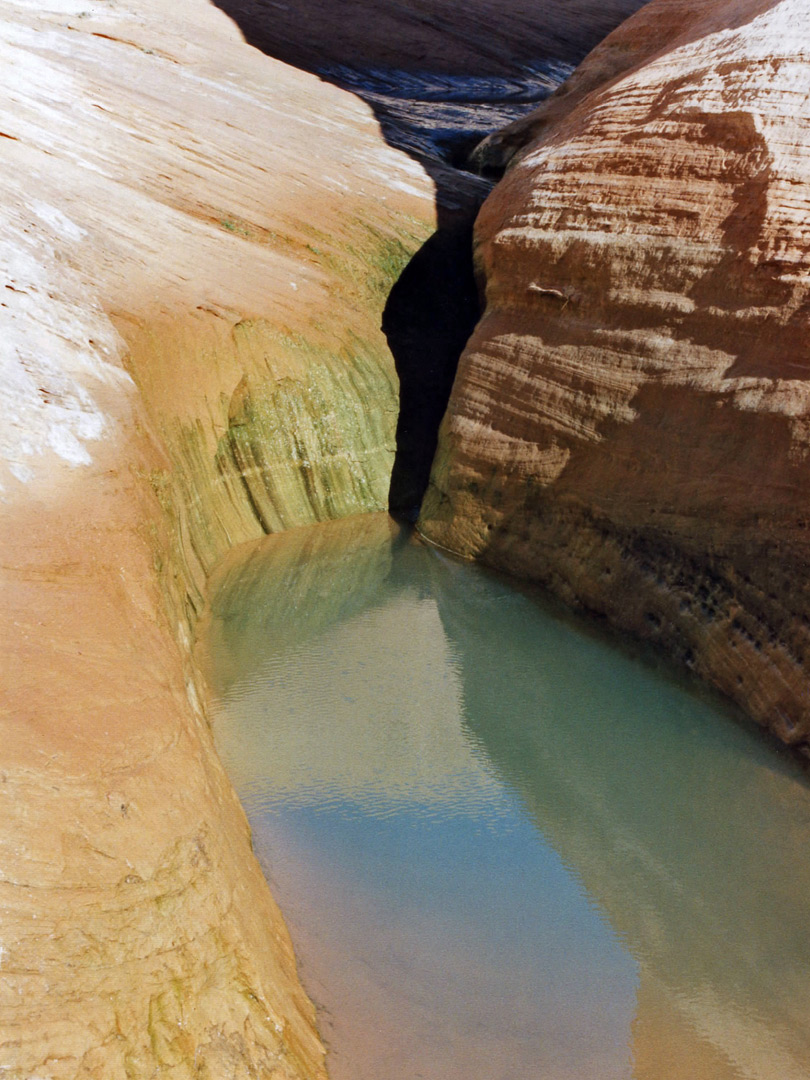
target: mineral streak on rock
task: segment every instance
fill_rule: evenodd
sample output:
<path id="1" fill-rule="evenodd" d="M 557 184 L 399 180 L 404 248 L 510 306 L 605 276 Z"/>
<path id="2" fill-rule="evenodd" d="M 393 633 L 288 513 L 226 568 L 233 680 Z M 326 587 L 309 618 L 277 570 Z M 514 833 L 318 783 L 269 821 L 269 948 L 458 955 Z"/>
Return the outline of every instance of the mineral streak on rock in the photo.
<path id="1" fill-rule="evenodd" d="M 569 81 L 534 114 L 489 140 L 479 157 L 494 170 L 513 162 L 478 217 L 475 255 L 487 309 L 461 360 L 420 526 L 436 543 L 548 584 L 559 596 L 657 644 L 714 684 L 789 743 L 810 739 L 808 546 L 810 411 L 808 388 L 808 176 L 810 136 L 810 11 L 801 0 L 655 0 L 598 46 Z"/>
<path id="2" fill-rule="evenodd" d="M 0 2 L 0 193 L 4 423 L 0 427 L 3 700 L 0 725 L 0 1073 L 12 1080 L 132 1077 L 317 1079 L 325 1074 L 313 1008 L 299 985 L 290 939 L 253 856 L 245 818 L 216 757 L 200 703 L 203 688 L 189 659 L 190 632 L 207 570 L 232 545 L 269 529 L 385 506 L 395 444 L 397 377 L 379 320 L 391 282 L 435 224 L 433 186 L 421 168 L 386 145 L 368 108 L 348 94 L 251 50 L 225 15 L 201 0 L 37 4 Z"/>

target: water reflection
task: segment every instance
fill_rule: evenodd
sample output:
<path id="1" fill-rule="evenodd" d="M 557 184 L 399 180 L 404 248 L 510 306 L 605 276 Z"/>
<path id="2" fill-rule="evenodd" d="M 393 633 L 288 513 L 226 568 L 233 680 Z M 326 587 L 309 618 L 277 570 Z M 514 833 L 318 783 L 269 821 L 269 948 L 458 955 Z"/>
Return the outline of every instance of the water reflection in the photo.
<path id="1" fill-rule="evenodd" d="M 588 888 L 656 986 L 653 1024 L 661 1024 L 662 1001 L 678 1014 L 671 1022 L 692 1028 L 694 1039 L 711 1043 L 710 1062 L 719 1053 L 745 1077 L 797 1078 L 810 1076 L 810 1032 L 805 1007 L 810 989 L 810 947 L 806 930 L 810 901 L 810 797 L 803 777 L 766 742 L 705 704 L 595 641 L 567 632 L 550 635 L 511 635 L 509 648 L 494 653 L 487 642 L 503 638 L 529 600 L 516 594 L 493 601 L 492 583 L 471 577 L 461 568 L 434 559 L 432 571 L 444 627 L 451 642 L 462 642 L 465 719 L 500 773 L 517 790 L 538 826 Z M 654 1063 L 648 1046 L 643 1076 L 680 1077 L 677 1056 Z M 641 1016 L 636 1035 L 643 1038 Z"/>
<path id="2" fill-rule="evenodd" d="M 274 537 L 223 569 L 215 595 L 208 638 L 219 705 L 217 728 L 223 752 L 251 819 L 258 847 L 293 926 L 311 990 L 330 1009 L 335 1078 L 514 1076 L 578 1080 L 633 1076 L 641 1080 L 796 1080 L 810 1076 L 810 1041 L 804 1010 L 810 988 L 810 948 L 805 930 L 810 894 L 810 794 L 801 776 L 764 741 L 640 662 L 565 623 L 505 583 L 422 547 L 376 516 Z"/>

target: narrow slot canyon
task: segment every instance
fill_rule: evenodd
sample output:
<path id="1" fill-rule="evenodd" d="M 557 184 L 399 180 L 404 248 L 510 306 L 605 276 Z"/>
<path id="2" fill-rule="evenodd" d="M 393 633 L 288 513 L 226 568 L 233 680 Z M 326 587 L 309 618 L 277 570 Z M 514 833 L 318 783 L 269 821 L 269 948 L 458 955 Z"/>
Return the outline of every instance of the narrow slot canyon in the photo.
<path id="1" fill-rule="evenodd" d="M 548 1080 L 792 1080 L 806 1072 L 808 1034 L 795 1003 L 801 1000 L 806 779 L 800 761 L 808 740 L 806 245 L 804 226 L 810 18 L 800 0 L 63 0 L 37 9 L 28 0 L 0 0 L 3 705 L 0 713 L 0 1073 L 12 1080 L 321 1080 L 329 1068 L 322 1020 L 302 982 L 285 917 L 305 937 L 299 911 L 279 910 L 272 883 L 272 841 L 258 837 L 250 796 L 213 740 L 240 650 L 228 637 L 225 667 L 207 679 L 194 646 L 224 604 L 249 624 L 252 555 L 278 540 L 283 572 L 262 617 L 286 619 L 290 648 L 347 633 L 353 648 L 415 626 L 398 646 L 400 682 L 420 670 L 453 724 L 420 730 L 432 704 L 416 692 L 414 739 L 428 738 L 427 770 L 440 787 L 457 765 L 484 800 L 498 788 L 525 843 L 502 879 L 520 873 L 521 858 L 568 895 L 623 991 L 605 999 L 590 1058 L 567 1037 L 589 977 L 575 963 L 549 1044 Z M 467 635 L 500 605 L 529 625 L 538 653 L 571 654 L 563 666 L 534 674 L 530 658 L 511 678 L 536 703 L 530 734 L 492 720 L 489 646 Z M 667 793 L 687 833 L 700 829 L 689 794 L 717 784 L 705 820 L 737 838 L 727 869 L 695 886 L 702 850 L 645 827 L 645 786 L 638 771 L 626 781 L 640 799 L 632 809 L 617 797 L 623 748 L 640 770 L 668 769 Z M 598 678 L 637 681 L 663 746 L 608 691 L 589 714 L 550 701 L 579 664 Z M 700 956 L 721 942 L 730 883 L 746 879 L 737 861 L 748 822 L 772 853 L 753 855 L 756 883 L 738 906 L 736 940 L 720 969 Z M 453 1058 L 436 1029 L 419 1066 L 470 1075 L 479 1034 Z M 622 675 L 599 675 L 587 627 L 613 650 Z M 690 889 L 706 935 L 695 943 L 675 898 Z M 391 985 L 379 1021 L 395 1043 L 408 1041 L 389 1026 L 408 981 Z M 542 996 L 512 1001 L 518 1042 Z M 574 659 L 565 609 L 573 609 L 588 660 Z M 468 578 L 441 550 L 485 566 Z M 704 750 L 693 750 L 688 733 L 706 728 Z M 587 747 L 606 767 L 589 777 Z M 307 612 L 311 585 L 325 608 Z M 310 886 L 333 887 L 314 867 Z"/>

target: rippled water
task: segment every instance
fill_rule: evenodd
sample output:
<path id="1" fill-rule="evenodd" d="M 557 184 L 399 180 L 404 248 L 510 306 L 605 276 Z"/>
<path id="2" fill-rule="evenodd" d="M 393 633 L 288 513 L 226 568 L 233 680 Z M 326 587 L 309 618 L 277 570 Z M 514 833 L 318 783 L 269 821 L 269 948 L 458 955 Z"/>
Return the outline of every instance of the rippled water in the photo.
<path id="1" fill-rule="evenodd" d="M 765 739 L 641 660 L 578 627 L 504 581 L 424 547 L 379 515 L 288 533 L 243 550 L 219 575 L 208 636 L 218 745 L 250 818 L 258 853 L 293 932 L 306 986 L 319 1004 L 333 1080 L 619 1080 L 805 1080 L 810 1074 L 810 790 L 796 766 Z"/>

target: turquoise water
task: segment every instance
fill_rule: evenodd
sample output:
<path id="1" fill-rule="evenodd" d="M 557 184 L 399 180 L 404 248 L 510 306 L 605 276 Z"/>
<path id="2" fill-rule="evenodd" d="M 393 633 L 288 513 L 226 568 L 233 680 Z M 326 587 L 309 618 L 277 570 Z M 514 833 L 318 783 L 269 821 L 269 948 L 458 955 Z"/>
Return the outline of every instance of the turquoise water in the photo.
<path id="1" fill-rule="evenodd" d="M 810 790 L 795 762 L 721 708 L 502 579 L 444 557 L 376 515 L 287 533 L 236 553 L 216 581 L 207 640 L 217 743 L 251 821 L 256 849 L 292 931 L 305 985 L 319 1006 L 333 1080 L 625 1080 L 806 1080 L 810 1073 Z"/>

